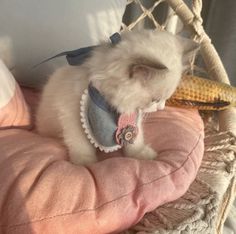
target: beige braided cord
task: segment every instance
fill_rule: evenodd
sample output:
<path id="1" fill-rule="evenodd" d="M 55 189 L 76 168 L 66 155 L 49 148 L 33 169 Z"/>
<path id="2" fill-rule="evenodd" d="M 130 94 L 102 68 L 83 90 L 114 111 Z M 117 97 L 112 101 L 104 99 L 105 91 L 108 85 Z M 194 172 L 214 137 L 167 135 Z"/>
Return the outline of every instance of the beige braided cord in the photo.
<path id="1" fill-rule="evenodd" d="M 205 131 L 206 136 L 205 141 L 205 152 L 200 170 L 199 170 L 197 178 L 191 186 L 185 195 L 176 201 L 164 205 L 145 215 L 141 222 L 124 233 L 136 233 L 140 234 L 149 233 L 162 234 L 173 233 L 202 233 L 207 234 L 218 233 L 222 233 L 222 228 L 235 194 L 236 155 L 236 113 L 234 109 L 219 112 L 219 117 L 216 124 L 212 121 L 207 123 Z M 122 24 L 123 30 L 131 30 L 135 27 L 142 21 L 147 18 L 152 21 L 156 29 L 168 30 L 168 24 L 172 16 L 177 15 L 186 27 L 192 33 L 193 39 L 201 44 L 200 53 L 206 66 L 209 77 L 214 80 L 230 84 L 227 74 L 221 61 L 210 39 L 204 30 L 202 24 L 201 12 L 202 4 L 202 0 L 192 0 L 192 10 L 181 0 L 156 0 L 152 6 L 148 10 L 143 4 L 144 1 L 138 0 L 129 0 L 128 4 L 134 3 L 139 6 L 142 12 L 140 16 L 133 22 L 128 25 Z M 155 8 L 163 2 L 167 2 L 173 11 L 162 25 L 155 19 L 154 12 Z M 220 132 L 213 127 L 219 125 Z"/>
<path id="2" fill-rule="evenodd" d="M 205 234 L 222 233 L 222 228 L 226 217 L 228 213 L 227 209 L 232 198 L 235 187 L 234 185 L 236 166 L 236 149 L 235 145 L 236 139 L 233 135 L 227 132 L 218 132 L 211 127 L 210 134 L 205 137 L 205 152 L 202 164 L 198 173 L 197 177 L 184 196 L 173 202 L 164 205 L 145 215 L 141 222 L 124 233 L 131 234 L 131 233 L 146 234 L 150 233 L 154 234 L 180 234 L 184 233 L 189 234 Z"/>
<path id="3" fill-rule="evenodd" d="M 152 21 L 156 29 L 162 29 L 161 25 L 156 21 L 154 15 L 153 17 L 153 12 L 157 6 L 161 3 L 165 1 L 166 0 L 157 0 L 150 9 L 146 9 L 142 4 L 140 0 L 128 0 L 127 2 L 127 6 L 128 5 L 134 2 L 141 8 L 142 12 L 142 14 L 133 22 L 128 25 L 128 26 L 123 23 L 125 22 L 122 22 L 122 30 L 128 30 L 130 31 L 138 25 L 138 23 L 145 19 L 147 17 Z"/>
<path id="4" fill-rule="evenodd" d="M 190 28 L 195 35 L 196 35 L 195 40 L 201 43 L 201 48 L 200 52 L 207 68 L 209 76 L 213 79 L 225 83 L 230 84 L 230 82 L 226 72 L 217 52 L 212 44 L 210 39 L 204 30 L 202 24 L 202 20 L 200 15 L 202 4 L 202 0 L 193 0 L 193 12 L 189 9 L 187 5 L 181 0 L 166 0 L 168 3 L 180 18 L 185 25 Z M 225 131 L 227 130 L 233 132 L 236 136 L 236 111 L 235 108 L 233 108 L 219 112 L 219 116 L 220 126 L 220 130 Z"/>
<path id="5" fill-rule="evenodd" d="M 202 0 L 193 0 L 193 11 L 192 13 L 182 0 L 166 0 L 173 9 L 178 15 L 181 18 L 182 22 L 193 30 L 195 35 L 196 35 L 195 39 L 201 43 L 201 49 L 200 51 L 208 71 L 208 73 L 211 78 L 224 83 L 230 84 L 230 82 L 226 72 L 217 52 L 212 44 L 210 39 L 205 32 L 202 26 L 202 20 L 200 15 L 202 4 Z M 223 224 L 227 216 L 230 207 L 235 197 L 235 188 L 236 180 L 234 175 L 230 182 L 230 184 L 224 196 L 223 201 L 218 218 L 217 225 L 217 232 L 221 234 L 222 230 Z M 230 108 L 232 109 L 221 111 L 219 114 L 219 126 L 221 131 L 232 131 L 236 136 L 236 113 L 235 108 Z"/>
<path id="6" fill-rule="evenodd" d="M 180 18 L 185 25 L 188 26 L 195 36 L 195 40 L 201 43 L 201 54 L 207 67 L 208 73 L 211 78 L 224 83 L 230 84 L 227 74 L 221 61 L 214 47 L 211 43 L 211 40 L 205 32 L 202 25 L 202 20 L 200 14 L 202 5 L 201 0 L 193 0 L 193 12 L 189 9 L 187 5 L 181 0 L 166 0 L 172 8 Z"/>

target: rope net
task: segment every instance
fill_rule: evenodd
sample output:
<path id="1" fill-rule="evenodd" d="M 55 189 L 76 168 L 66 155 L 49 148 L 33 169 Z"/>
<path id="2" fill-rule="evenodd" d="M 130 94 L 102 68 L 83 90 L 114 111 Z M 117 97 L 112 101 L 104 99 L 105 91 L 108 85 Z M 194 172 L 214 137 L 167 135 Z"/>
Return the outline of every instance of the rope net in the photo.
<path id="1" fill-rule="evenodd" d="M 235 194 L 236 154 L 236 125 L 235 121 L 236 117 L 236 110 L 230 109 L 220 112 L 217 118 L 215 114 L 210 116 L 204 113 L 205 129 L 205 152 L 201 166 L 196 179 L 190 187 L 186 194 L 176 201 L 166 204 L 147 214 L 144 217 L 139 223 L 129 230 L 123 233 L 157 233 L 221 233 L 224 221 L 227 215 Z M 191 38 L 201 44 L 200 54 L 201 58 L 204 62 L 205 69 L 196 65 L 196 60 L 194 57 L 191 62 L 191 72 L 199 73 L 211 79 L 229 84 L 229 80 L 222 63 L 210 39 L 203 29 L 201 16 L 202 0 L 192 0 L 192 4 L 189 8 L 182 0 L 127 0 L 127 6 L 122 25 L 121 30 L 136 30 L 137 28 L 144 27 L 154 29 L 165 30 Z"/>

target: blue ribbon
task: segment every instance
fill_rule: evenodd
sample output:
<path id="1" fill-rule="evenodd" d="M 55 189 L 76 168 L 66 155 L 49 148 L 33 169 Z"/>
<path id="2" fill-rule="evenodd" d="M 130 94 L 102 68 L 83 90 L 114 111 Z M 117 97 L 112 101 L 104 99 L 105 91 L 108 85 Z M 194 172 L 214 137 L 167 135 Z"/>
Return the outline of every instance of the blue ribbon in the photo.
<path id="1" fill-rule="evenodd" d="M 103 96 L 100 93 L 96 88 L 91 85 L 91 82 L 88 87 L 88 92 L 90 97 L 95 104 L 100 108 L 109 113 L 109 112 L 113 112 L 117 114 L 118 114 L 116 110 L 110 106 Z"/>
<path id="2" fill-rule="evenodd" d="M 91 53 L 93 49 L 99 47 L 97 46 L 88 46 L 90 47 L 85 47 L 70 51 L 66 51 L 58 54 L 49 58 L 44 60 L 38 64 L 36 64 L 33 68 L 37 67 L 42 64 L 51 60 L 58 57 L 65 56 L 69 65 L 76 66 L 81 65 L 85 60 L 91 56 Z M 110 37 L 111 43 L 114 45 L 118 44 L 121 40 L 121 38 L 120 34 L 116 32 L 111 36 Z"/>

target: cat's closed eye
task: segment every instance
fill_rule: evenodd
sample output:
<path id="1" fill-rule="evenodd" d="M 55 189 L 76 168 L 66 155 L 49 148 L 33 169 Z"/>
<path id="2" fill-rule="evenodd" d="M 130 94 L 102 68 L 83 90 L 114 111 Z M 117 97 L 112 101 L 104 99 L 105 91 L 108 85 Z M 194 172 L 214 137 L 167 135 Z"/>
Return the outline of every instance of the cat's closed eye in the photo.
<path id="1" fill-rule="evenodd" d="M 162 100 L 158 99 L 152 99 L 152 102 L 154 103 L 158 103 Z"/>

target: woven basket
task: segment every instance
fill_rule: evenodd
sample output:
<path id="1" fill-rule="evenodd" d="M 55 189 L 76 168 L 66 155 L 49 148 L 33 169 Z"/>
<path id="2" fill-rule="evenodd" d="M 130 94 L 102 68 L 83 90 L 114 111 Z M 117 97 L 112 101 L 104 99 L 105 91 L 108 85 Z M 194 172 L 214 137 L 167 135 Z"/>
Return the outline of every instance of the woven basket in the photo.
<path id="1" fill-rule="evenodd" d="M 233 108 L 217 113 L 216 118 L 205 118 L 205 154 L 199 171 L 197 177 L 184 196 L 173 202 L 166 204 L 147 214 L 144 217 L 139 223 L 123 233 L 159 233 L 211 233 L 222 233 L 223 225 L 229 211 L 230 206 L 235 197 L 236 191 L 236 127 L 236 112 Z M 127 12 L 132 7 L 136 7 L 136 13 L 135 20 L 122 25 L 122 30 L 132 30 L 136 27 L 151 25 L 155 28 L 171 31 L 175 30 L 176 17 L 178 17 L 184 26 L 184 31 L 191 35 L 194 40 L 201 44 L 200 54 L 205 64 L 208 78 L 225 83 L 230 84 L 229 80 L 222 63 L 210 39 L 205 32 L 202 26 L 202 19 L 200 15 L 202 6 L 201 0 L 193 0 L 190 8 L 181 0 L 150 0 L 146 1 L 136 0 L 129 0 L 127 3 Z M 168 10 L 168 15 L 164 21 L 162 16 L 157 19 L 158 15 L 157 13 L 160 6 Z"/>

